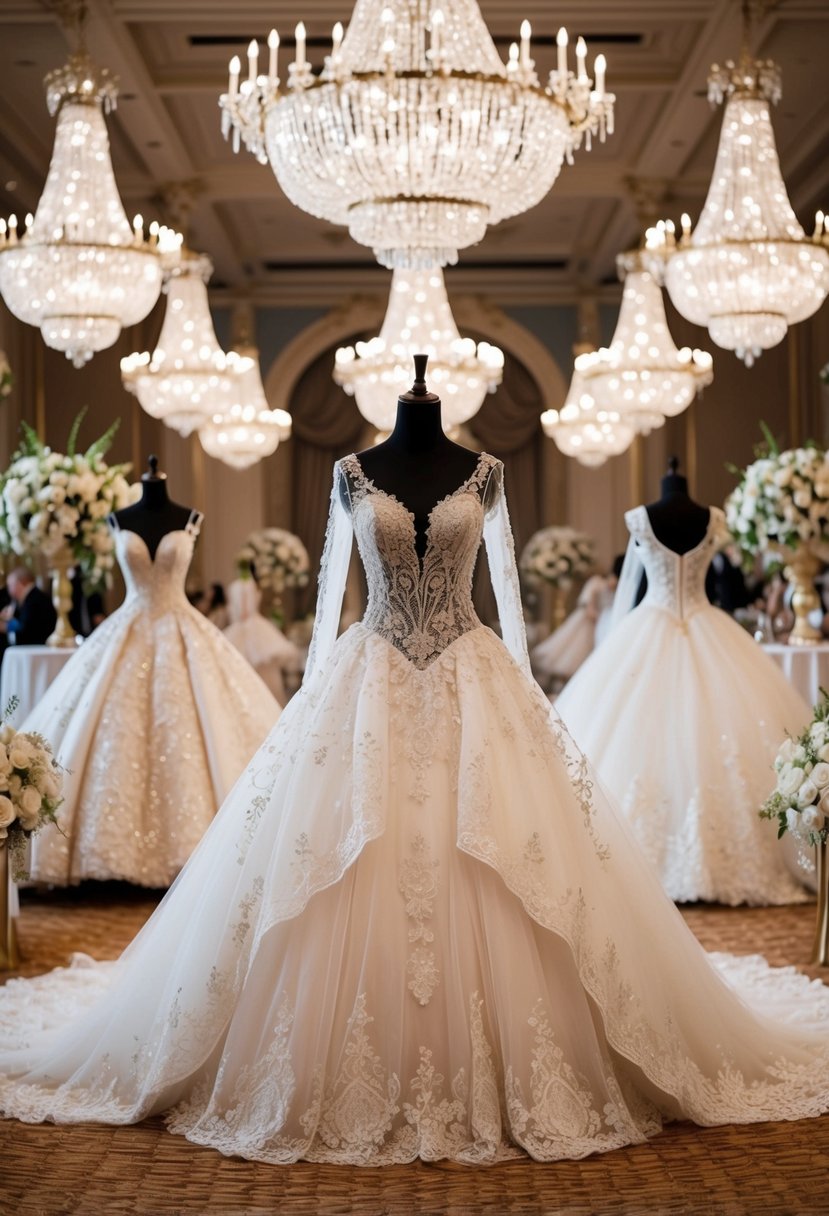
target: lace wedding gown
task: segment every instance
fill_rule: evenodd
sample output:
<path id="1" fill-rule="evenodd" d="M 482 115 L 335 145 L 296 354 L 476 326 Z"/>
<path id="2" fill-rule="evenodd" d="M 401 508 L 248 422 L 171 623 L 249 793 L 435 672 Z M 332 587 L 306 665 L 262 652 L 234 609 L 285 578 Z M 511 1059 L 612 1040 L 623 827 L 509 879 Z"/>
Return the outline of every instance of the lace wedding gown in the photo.
<path id="1" fill-rule="evenodd" d="M 369 1165 L 446 1157 L 469 1163 L 495 1162 L 525 1151 L 539 1160 L 574 1158 L 644 1140 L 674 1116 L 708 1124 L 813 1116 L 829 1107 L 829 993 L 791 971 L 771 971 L 759 958 L 706 957 L 611 809 L 593 787 L 590 771 L 529 675 L 517 578 L 499 462 L 482 454 L 475 474 L 431 511 L 425 555 L 418 558 L 414 518 L 398 500 L 366 480 L 355 456 L 337 465 L 315 631 L 306 680 L 154 915 L 118 962 L 84 962 L 30 981 L 12 980 L 0 993 L 0 1110 L 24 1120 L 129 1122 L 165 1110 L 171 1130 L 223 1152 L 274 1163 L 305 1159 Z M 471 601 L 471 577 L 483 532 L 506 644 L 477 620 Z M 354 530 L 370 594 L 365 617 L 335 641 Z"/>
<path id="2" fill-rule="evenodd" d="M 798 735 L 811 718 L 811 710 L 772 661 L 734 620 L 707 601 L 704 582 L 712 556 L 728 536 L 722 511 L 712 507 L 706 536 L 683 557 L 666 548 L 654 535 L 646 508 L 641 505 L 625 515 L 632 540 L 618 595 L 623 601 L 626 594 L 623 584 L 636 588 L 643 566 L 648 579 L 646 599 L 618 623 L 559 696 L 555 707 L 631 826 L 641 846 L 658 871 L 667 894 L 676 901 L 710 900 L 730 904 L 785 904 L 807 898 L 800 881 L 789 871 L 797 868 L 795 851 L 778 841 L 775 826 L 757 815 L 775 785 L 772 762 L 787 733 Z"/>
<path id="3" fill-rule="evenodd" d="M 65 799 L 59 811 L 59 827 L 48 827 L 32 839 L 30 874 L 36 880 L 65 885 L 85 878 L 121 879 L 153 887 L 168 886 L 184 865 L 239 775 L 279 716 L 279 707 L 259 678 L 217 628 L 187 602 L 184 587 L 202 517 L 194 512 L 186 528 L 165 534 L 152 560 L 144 539 L 133 531 L 115 530 L 116 555 L 126 582 L 126 600 L 75 653 L 21 728 L 48 738 L 65 770 Z"/>
<path id="4" fill-rule="evenodd" d="M 570 679 L 606 635 L 615 593 L 615 584 L 605 577 L 597 575 L 587 580 L 579 596 L 577 605 L 560 627 L 532 649 L 531 660 L 533 669 L 541 677 Z"/>
<path id="5" fill-rule="evenodd" d="M 267 686 L 280 705 L 284 706 L 288 698 L 284 678 L 286 673 L 296 674 L 301 671 L 302 656 L 299 650 L 274 623 L 260 613 L 261 591 L 252 578 L 233 580 L 228 589 L 228 611 L 230 620 L 224 631 L 225 636 L 247 660 Z"/>

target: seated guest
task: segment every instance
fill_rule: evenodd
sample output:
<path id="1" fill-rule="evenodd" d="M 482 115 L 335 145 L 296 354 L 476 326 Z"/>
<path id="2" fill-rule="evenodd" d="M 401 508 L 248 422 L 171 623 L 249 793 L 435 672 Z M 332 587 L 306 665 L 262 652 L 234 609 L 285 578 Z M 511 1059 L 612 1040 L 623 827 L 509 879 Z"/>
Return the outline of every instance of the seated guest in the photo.
<path id="1" fill-rule="evenodd" d="M 7 586 L 11 601 L 0 615 L 0 631 L 7 634 L 9 642 L 18 645 L 36 645 L 45 643 L 55 628 L 57 616 L 50 597 L 38 588 L 31 572 L 23 566 L 12 571 L 7 578 Z"/>

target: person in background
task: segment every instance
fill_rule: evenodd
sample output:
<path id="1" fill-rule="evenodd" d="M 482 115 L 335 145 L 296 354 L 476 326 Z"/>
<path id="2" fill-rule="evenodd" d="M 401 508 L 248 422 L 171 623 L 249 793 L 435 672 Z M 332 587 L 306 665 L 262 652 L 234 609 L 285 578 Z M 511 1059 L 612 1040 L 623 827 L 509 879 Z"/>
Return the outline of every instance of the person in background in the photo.
<path id="1" fill-rule="evenodd" d="M 218 628 L 224 630 L 230 621 L 225 591 L 222 583 L 214 582 L 211 586 L 209 600 L 206 607 L 202 608 L 209 620 Z"/>
<path id="2" fill-rule="evenodd" d="M 51 598 L 37 587 L 33 574 L 26 567 L 18 567 L 9 574 L 6 582 L 11 601 L 0 615 L 0 631 L 6 634 L 10 643 L 20 645 L 41 645 L 45 643 L 55 628 L 57 617 Z"/>
<path id="3" fill-rule="evenodd" d="M 84 593 L 83 580 L 80 570 L 76 568 L 71 575 L 72 595 L 72 606 L 69 616 L 70 624 L 77 635 L 86 638 L 102 623 L 106 616 L 103 599 L 99 592 Z"/>
<path id="4" fill-rule="evenodd" d="M 205 593 L 201 588 L 195 590 L 186 592 L 186 597 L 189 603 L 200 612 L 204 613 L 206 600 Z"/>

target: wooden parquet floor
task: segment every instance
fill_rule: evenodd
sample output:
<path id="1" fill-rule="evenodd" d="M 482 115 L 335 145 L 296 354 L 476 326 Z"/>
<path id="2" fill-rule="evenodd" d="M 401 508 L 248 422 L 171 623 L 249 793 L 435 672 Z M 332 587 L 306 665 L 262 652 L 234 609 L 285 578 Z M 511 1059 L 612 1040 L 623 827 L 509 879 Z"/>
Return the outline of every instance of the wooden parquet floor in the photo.
<path id="1" fill-rule="evenodd" d="M 419 1164 L 377 1170 L 303 1164 L 280 1168 L 226 1158 L 166 1133 L 160 1118 L 127 1128 L 32 1126 L 0 1121 L 0 1213 L 4 1216 L 151 1216 L 184 1213 L 257 1216 L 274 1213 L 328 1216 L 355 1213 L 364 1216 L 541 1216 L 731 1216 L 829 1214 L 829 1118 L 819 1120 L 703 1129 L 686 1124 L 673 1125 L 651 1142 L 575 1163 L 541 1165 L 526 1161 L 485 1169 Z M 27 960 L 21 973 L 33 975 L 62 962 L 77 948 L 101 958 L 114 956 L 129 941 L 156 904 L 153 896 L 118 886 L 86 887 L 69 893 L 25 894 L 21 938 Z M 814 909 L 807 907 L 750 910 L 695 907 L 685 913 L 689 924 L 706 948 L 746 953 L 762 951 L 772 962 L 801 964 L 809 954 Z"/>

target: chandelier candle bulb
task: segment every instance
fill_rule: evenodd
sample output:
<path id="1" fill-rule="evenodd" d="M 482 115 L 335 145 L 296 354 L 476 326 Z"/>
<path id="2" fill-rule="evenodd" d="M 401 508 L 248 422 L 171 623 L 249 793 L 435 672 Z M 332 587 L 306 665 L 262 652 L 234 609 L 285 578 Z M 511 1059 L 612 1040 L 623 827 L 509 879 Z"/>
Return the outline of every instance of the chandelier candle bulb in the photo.
<path id="1" fill-rule="evenodd" d="M 339 54 L 344 34 L 343 24 L 339 21 L 335 23 L 332 32 L 332 57 L 336 57 Z"/>
<path id="2" fill-rule="evenodd" d="M 248 48 L 248 64 L 249 66 L 248 79 L 252 85 L 256 85 L 258 64 L 258 44 L 255 39 L 250 41 Z"/>
<path id="3" fill-rule="evenodd" d="M 431 55 L 432 65 L 436 70 L 440 68 L 441 44 L 441 38 L 444 21 L 444 17 L 442 9 L 438 8 L 432 11 L 431 20 Z"/>
<path id="4" fill-rule="evenodd" d="M 531 25 L 528 20 L 524 20 L 521 25 L 520 30 L 520 63 L 522 68 L 527 69 L 531 69 L 530 51 Z"/>
<path id="5" fill-rule="evenodd" d="M 576 48 L 577 76 L 578 82 L 583 84 L 588 82 L 588 77 L 586 69 L 586 62 L 587 50 L 584 38 L 580 36 L 577 41 Z"/>
<path id="6" fill-rule="evenodd" d="M 269 84 L 273 89 L 278 85 L 277 65 L 277 60 L 279 44 L 279 36 L 276 29 L 272 29 L 268 36 L 269 59 L 268 74 L 268 80 Z"/>
<path id="7" fill-rule="evenodd" d="M 567 63 L 568 33 L 565 28 L 561 27 L 558 31 L 556 38 L 557 50 L 557 71 L 562 79 L 566 78 L 568 68 Z"/>
<path id="8" fill-rule="evenodd" d="M 818 240 L 823 236 L 824 220 L 824 214 L 822 210 L 818 210 L 816 213 L 815 223 L 815 227 L 813 235 L 813 240 Z"/>
<path id="9" fill-rule="evenodd" d="M 295 63 L 298 68 L 306 67 L 305 45 L 306 47 L 306 29 L 304 23 L 300 20 L 295 29 L 295 36 L 296 46 Z"/>
<path id="10" fill-rule="evenodd" d="M 606 59 L 603 54 L 599 54 L 596 58 L 594 63 L 595 83 L 595 91 L 596 99 L 600 100 L 604 97 L 605 91 L 606 63 Z"/>
<path id="11" fill-rule="evenodd" d="M 234 56 L 230 59 L 229 66 L 229 78 L 228 93 L 231 98 L 236 97 L 238 93 L 241 64 L 238 56 Z"/>
<path id="12" fill-rule="evenodd" d="M 690 216 L 686 213 L 682 213 L 680 222 L 681 224 L 682 236 L 683 240 L 687 240 L 690 237 L 692 228 Z"/>

